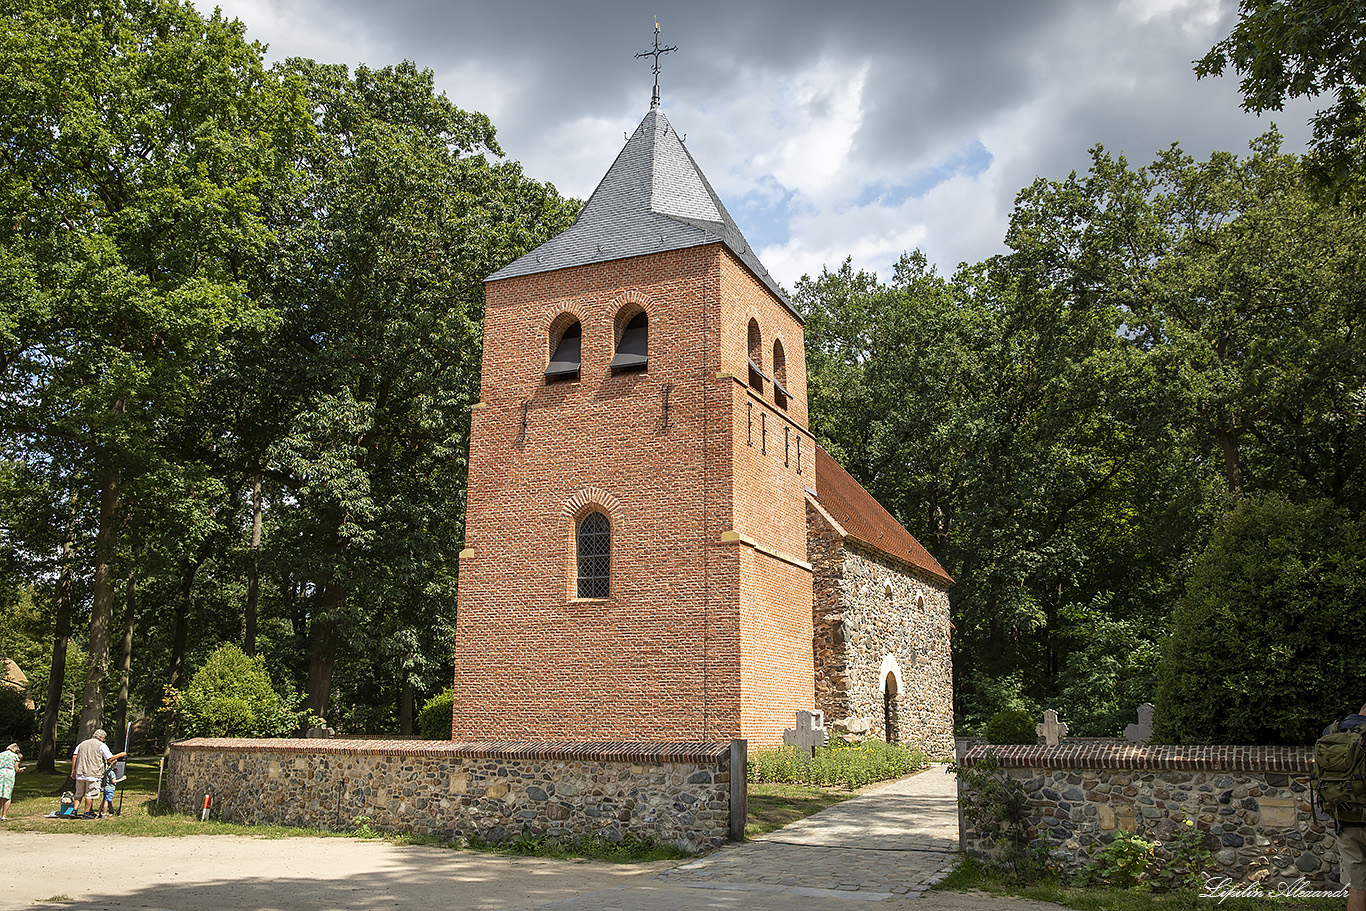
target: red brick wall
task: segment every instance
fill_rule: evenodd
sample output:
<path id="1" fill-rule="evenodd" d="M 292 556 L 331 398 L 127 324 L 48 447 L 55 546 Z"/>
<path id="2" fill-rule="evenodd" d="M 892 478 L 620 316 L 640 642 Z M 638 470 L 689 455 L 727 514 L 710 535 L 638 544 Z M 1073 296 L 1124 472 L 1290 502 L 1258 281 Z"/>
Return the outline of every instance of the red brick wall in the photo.
<path id="1" fill-rule="evenodd" d="M 775 409 L 766 420 L 805 426 L 805 379 L 798 322 L 718 244 L 488 283 L 480 406 L 473 414 L 466 546 L 461 562 L 455 681 L 454 738 L 525 737 L 557 739 L 714 740 L 743 735 L 758 742 L 777 741 L 796 709 L 812 707 L 810 575 L 799 568 L 721 539 L 738 524 L 763 543 L 804 559 L 803 480 L 772 446 L 763 458 L 736 435 L 736 406 L 749 400 L 745 390 L 721 372 L 743 375 L 746 320 L 755 313 L 793 339 L 786 347 L 791 401 L 784 419 Z M 593 507 L 612 519 L 612 593 L 606 600 L 576 598 L 573 536 L 576 519 Z M 615 317 L 622 306 L 642 306 L 650 316 L 649 370 L 612 377 Z M 578 382 L 545 385 L 549 326 L 565 310 L 575 313 L 583 327 L 582 367 Z M 663 389 L 671 383 L 669 427 L 663 427 Z M 810 438 L 805 437 L 804 472 L 815 466 Z"/>

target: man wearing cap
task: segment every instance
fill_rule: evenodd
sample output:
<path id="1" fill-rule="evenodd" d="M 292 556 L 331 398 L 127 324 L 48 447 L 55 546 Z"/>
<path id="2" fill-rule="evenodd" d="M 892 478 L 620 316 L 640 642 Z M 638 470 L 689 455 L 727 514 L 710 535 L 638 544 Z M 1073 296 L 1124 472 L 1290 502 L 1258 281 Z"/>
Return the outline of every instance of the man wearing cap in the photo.
<path id="1" fill-rule="evenodd" d="M 87 818 L 95 818 L 94 802 L 101 797 L 100 782 L 109 761 L 117 758 L 106 745 L 106 731 L 97 728 L 92 737 L 76 746 L 72 756 L 72 774 L 76 784 L 75 795 L 77 799 L 84 799 L 84 811 L 82 815 Z"/>

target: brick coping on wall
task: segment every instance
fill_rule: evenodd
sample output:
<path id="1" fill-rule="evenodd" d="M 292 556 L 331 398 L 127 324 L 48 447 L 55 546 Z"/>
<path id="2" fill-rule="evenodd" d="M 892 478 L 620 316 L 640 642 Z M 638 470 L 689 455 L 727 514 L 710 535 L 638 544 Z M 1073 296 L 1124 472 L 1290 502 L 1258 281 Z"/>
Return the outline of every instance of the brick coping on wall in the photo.
<path id="1" fill-rule="evenodd" d="M 1015 745 L 980 745 L 972 747 L 959 763 L 968 768 L 990 753 L 994 753 L 1003 768 L 1155 770 L 1191 771 L 1263 772 L 1286 774 L 1310 774 L 1313 770 L 1313 749 L 1301 746 L 1269 746 L 1215 745 L 1185 746 L 1089 743 L 1078 745 L 1061 744 L 1057 746 Z"/>
<path id="2" fill-rule="evenodd" d="M 718 760 L 729 756 L 731 744 L 619 742 L 559 742 L 506 740 L 465 742 L 328 738 L 195 738 L 171 743 L 171 751 L 208 750 L 231 750 L 256 753 L 296 753 L 370 755 L 391 755 L 467 759 L 516 759 L 663 762 L 701 762 Z"/>

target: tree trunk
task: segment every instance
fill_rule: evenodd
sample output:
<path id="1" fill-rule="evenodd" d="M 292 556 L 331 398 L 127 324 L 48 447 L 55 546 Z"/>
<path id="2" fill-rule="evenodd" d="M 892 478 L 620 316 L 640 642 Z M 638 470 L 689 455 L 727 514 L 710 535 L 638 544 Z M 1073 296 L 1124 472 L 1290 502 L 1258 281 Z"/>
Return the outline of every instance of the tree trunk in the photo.
<path id="1" fill-rule="evenodd" d="M 178 689 L 182 683 L 188 634 L 188 622 L 191 604 L 193 583 L 198 569 L 202 564 L 203 558 L 187 561 L 185 566 L 175 613 L 175 623 L 173 635 L 172 652 L 167 685 Z"/>
<path id="2" fill-rule="evenodd" d="M 55 609 L 56 613 L 52 653 L 52 665 L 48 686 L 37 766 L 38 771 L 55 772 L 56 732 L 60 716 L 71 622 L 72 605 L 74 534 L 76 496 L 74 491 L 70 503 L 62 550 L 61 568 Z"/>
<path id="3" fill-rule="evenodd" d="M 120 683 L 117 701 L 115 743 L 122 741 L 122 749 L 127 752 L 128 746 L 126 734 L 127 728 L 127 712 L 131 659 L 135 619 L 136 593 L 136 577 L 130 572 L 126 588 L 125 619 L 120 676 Z"/>
<path id="4" fill-rule="evenodd" d="M 262 491 L 261 472 L 257 470 L 253 485 L 253 519 L 248 570 L 248 588 L 244 619 L 244 652 L 249 656 L 256 656 L 257 617 L 259 596 L 259 556 L 262 528 Z"/>
<path id="5" fill-rule="evenodd" d="M 406 671 L 405 678 L 400 694 L 399 711 L 400 734 L 405 736 L 412 735 L 413 729 L 414 689 L 410 679 L 406 679 Z"/>
<path id="6" fill-rule="evenodd" d="M 1226 475 L 1229 491 L 1234 497 L 1241 497 L 1244 491 L 1244 481 L 1238 444 L 1238 435 L 1235 431 L 1219 428 L 1215 432 L 1216 438 L 1221 448 L 1224 458 L 1226 470 Z"/>
<path id="7" fill-rule="evenodd" d="M 113 562 L 116 539 L 116 516 L 118 505 L 120 479 L 118 470 L 110 468 L 106 473 L 101 484 L 99 524 L 95 548 L 95 568 L 92 611 L 88 649 L 89 661 L 76 740 L 81 741 L 89 738 L 100 725 L 104 710 L 104 687 L 109 655 L 110 631 L 114 598 Z M 115 405 L 115 412 L 122 413 L 121 401 Z"/>
<path id="8" fill-rule="evenodd" d="M 310 636 L 310 653 L 304 707 L 319 716 L 324 718 L 330 694 L 330 685 L 335 664 L 338 624 L 337 614 L 345 601 L 345 589 L 333 582 L 322 585 L 319 600 L 319 611 L 311 623 Z"/>

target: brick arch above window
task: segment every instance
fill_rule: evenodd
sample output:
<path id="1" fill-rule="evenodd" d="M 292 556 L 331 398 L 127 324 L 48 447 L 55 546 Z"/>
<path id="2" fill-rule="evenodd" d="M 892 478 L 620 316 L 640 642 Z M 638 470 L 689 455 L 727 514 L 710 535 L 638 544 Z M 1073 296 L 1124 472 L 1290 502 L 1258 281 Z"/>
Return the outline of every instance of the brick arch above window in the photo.
<path id="1" fill-rule="evenodd" d="M 563 515 L 573 521 L 590 511 L 596 510 L 604 512 L 615 525 L 621 516 L 621 505 L 619 500 L 607 491 L 594 487 L 587 487 L 580 490 L 566 500 L 562 508 Z"/>
<path id="2" fill-rule="evenodd" d="M 582 322 L 584 317 L 572 303 L 566 302 L 560 302 L 542 313 L 540 322 L 542 332 L 547 332 L 557 326 L 563 326 L 572 320 Z"/>

